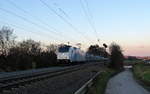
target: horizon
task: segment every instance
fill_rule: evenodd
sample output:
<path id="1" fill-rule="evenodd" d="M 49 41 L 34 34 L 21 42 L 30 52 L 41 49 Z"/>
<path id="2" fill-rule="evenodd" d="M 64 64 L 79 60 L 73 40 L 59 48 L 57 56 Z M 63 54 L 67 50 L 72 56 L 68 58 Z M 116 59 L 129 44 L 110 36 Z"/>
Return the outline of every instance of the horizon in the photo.
<path id="1" fill-rule="evenodd" d="M 17 37 L 17 41 L 25 40 L 30 38 L 36 41 L 40 41 L 46 44 L 52 43 L 53 44 L 57 44 L 70 42 L 70 44 L 74 46 L 78 43 L 82 43 L 82 49 L 87 49 L 90 45 L 95 44 L 99 44 L 101 47 L 104 42 L 109 45 L 113 42 L 117 43 L 122 47 L 124 55 L 133 56 L 150 56 L 150 49 L 149 51 L 150 45 L 149 43 L 150 39 L 149 37 L 150 33 L 150 27 L 149 29 L 150 21 L 150 5 L 149 7 L 150 1 L 148 0 L 128 0 L 124 1 L 118 0 L 113 1 L 109 0 L 110 1 L 95 0 L 89 1 L 91 0 L 74 0 L 70 1 L 64 0 L 21 0 L 1 0 L 0 9 L 0 29 L 3 26 L 8 26 L 12 29 L 14 29 L 14 32 Z M 43 3 L 40 1 L 44 1 L 52 9 L 50 9 Z M 96 40 L 100 40 L 99 42 Z"/>

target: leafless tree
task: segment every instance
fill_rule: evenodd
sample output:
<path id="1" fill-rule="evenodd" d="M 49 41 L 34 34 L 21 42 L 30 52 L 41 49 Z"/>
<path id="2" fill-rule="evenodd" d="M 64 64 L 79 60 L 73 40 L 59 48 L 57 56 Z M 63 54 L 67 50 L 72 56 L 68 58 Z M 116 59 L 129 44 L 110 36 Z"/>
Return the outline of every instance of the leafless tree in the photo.
<path id="1" fill-rule="evenodd" d="M 40 42 L 37 42 L 33 40 L 29 39 L 30 40 L 23 41 L 19 43 L 19 45 L 21 49 L 22 50 L 23 50 L 28 53 L 31 54 L 36 54 L 40 53 L 41 49 L 41 45 Z"/>
<path id="2" fill-rule="evenodd" d="M 51 44 L 47 46 L 46 47 L 47 51 L 49 52 L 53 51 L 51 52 L 56 52 L 57 48 L 57 45 Z"/>
<path id="3" fill-rule="evenodd" d="M 11 47 L 15 45 L 15 39 L 16 37 L 13 33 L 13 29 L 8 28 L 10 27 L 3 26 L 1 30 L 0 31 L 0 54 L 7 55 L 8 52 Z"/>

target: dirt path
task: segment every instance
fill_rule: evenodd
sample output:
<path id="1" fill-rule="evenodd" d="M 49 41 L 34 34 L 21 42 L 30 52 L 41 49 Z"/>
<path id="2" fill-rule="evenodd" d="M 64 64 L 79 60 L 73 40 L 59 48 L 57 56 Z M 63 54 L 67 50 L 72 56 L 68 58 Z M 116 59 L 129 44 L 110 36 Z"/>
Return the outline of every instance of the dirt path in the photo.
<path id="1" fill-rule="evenodd" d="M 130 70 L 126 69 L 126 70 L 122 72 L 110 79 L 107 85 L 106 92 L 105 94 L 150 94 L 150 92 L 149 92 L 146 90 L 135 81 L 133 77 L 132 72 Z"/>

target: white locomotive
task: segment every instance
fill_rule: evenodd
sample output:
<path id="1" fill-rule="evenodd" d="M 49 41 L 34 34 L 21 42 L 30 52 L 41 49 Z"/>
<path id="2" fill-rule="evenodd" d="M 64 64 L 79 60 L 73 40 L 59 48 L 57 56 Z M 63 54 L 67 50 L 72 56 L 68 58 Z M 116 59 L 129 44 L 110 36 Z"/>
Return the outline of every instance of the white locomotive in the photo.
<path id="1" fill-rule="evenodd" d="M 58 62 L 71 62 L 69 63 L 74 62 L 80 62 L 91 61 L 95 61 L 106 60 L 106 58 L 100 56 L 96 56 L 89 54 L 87 54 L 83 51 L 78 48 L 67 45 L 63 45 L 63 46 L 58 47 L 58 49 L 56 53 L 57 54 L 57 58 Z"/>

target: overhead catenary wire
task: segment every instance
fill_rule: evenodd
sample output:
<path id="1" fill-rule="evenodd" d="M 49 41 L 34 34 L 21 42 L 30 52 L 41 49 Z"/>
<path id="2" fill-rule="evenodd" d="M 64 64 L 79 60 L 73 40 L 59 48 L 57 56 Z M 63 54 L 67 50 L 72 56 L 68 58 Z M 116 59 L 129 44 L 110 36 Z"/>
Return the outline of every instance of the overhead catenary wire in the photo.
<path id="1" fill-rule="evenodd" d="M 93 16 L 90 10 L 90 8 L 87 0 L 84 0 L 85 3 L 87 7 L 87 12 L 88 10 L 89 15 L 91 18 L 92 22 L 98 36 L 98 33 L 94 24 Z M 100 39 L 98 37 L 97 41 L 100 43 Z"/>
<path id="2" fill-rule="evenodd" d="M 60 12 L 62 12 L 69 20 L 70 18 L 69 16 L 63 9 L 59 8 L 58 8 Z"/>
<path id="3" fill-rule="evenodd" d="M 58 33 L 58 30 L 57 32 L 56 28 L 53 27 L 43 21 L 36 16 L 35 15 L 31 15 L 31 13 L 22 8 L 15 3 L 11 0 L 7 0 L 5 1 L 9 3 L 18 9 L 19 10 L 26 14 L 30 15 L 30 16 L 38 21 L 44 25 L 45 25 L 51 28 L 52 29 L 54 30 L 51 32 L 59 34 L 60 34 L 60 32 Z M 56 32 L 54 32 L 54 31 L 55 31 Z"/>
<path id="4" fill-rule="evenodd" d="M 85 4 L 86 4 L 86 7 L 85 6 L 82 0 L 80 0 L 81 6 L 84 12 L 85 15 L 89 24 L 91 27 L 97 39 L 97 41 L 100 39 L 98 38 L 98 34 L 93 21 L 91 20 L 92 19 L 92 15 L 90 11 L 90 10 L 88 5 L 88 2 L 86 0 L 84 0 Z M 87 7 L 87 8 L 86 8 Z"/>
<path id="5" fill-rule="evenodd" d="M 50 32 L 60 36 L 61 38 L 62 36 L 60 32 L 58 34 L 58 32 L 55 28 L 44 22 L 36 16 L 31 15 L 30 13 L 16 4 L 12 1 L 10 0 L 5 0 L 8 2 L 18 9 L 19 11 L 20 9 L 23 13 L 28 14 L 33 18 L 35 19 L 44 25 L 45 25 L 53 29 L 54 30 Z M 55 32 L 54 33 L 54 31 L 55 31 Z"/>
<path id="6" fill-rule="evenodd" d="M 89 5 L 87 0 L 84 0 L 85 4 L 87 8 L 87 10 L 91 19 L 93 18 L 93 16 L 90 10 Z"/>
<path id="7" fill-rule="evenodd" d="M 64 38 L 65 39 L 66 39 L 66 36 L 61 33 L 63 32 L 60 32 L 55 28 L 51 26 L 45 22 L 41 20 L 41 19 L 36 16 L 31 14 L 31 13 L 24 9 L 19 6 L 11 0 L 6 0 L 6 1 L 15 7 L 19 10 L 26 14 L 27 14 L 33 18 L 37 21 L 38 21 L 44 25 L 45 25 L 49 28 L 53 30 L 53 31 L 50 32 L 53 33 L 59 36 Z M 68 35 L 67 38 L 69 38 L 73 39 L 72 41 L 76 42 L 73 38 L 69 37 Z M 63 10 L 59 9 L 62 11 L 63 13 Z M 64 13 L 65 13 L 66 12 L 64 12 Z M 55 32 L 54 33 L 54 31 L 55 31 Z"/>
<path id="8" fill-rule="evenodd" d="M 81 34 L 79 35 L 88 41 L 90 41 L 85 35 L 83 32 L 81 32 L 71 23 L 62 16 L 56 12 L 53 8 L 44 1 L 42 0 L 38 0 L 44 5 L 55 14 L 66 23 L 76 32 L 79 34 Z"/>
<path id="9" fill-rule="evenodd" d="M 0 19 L 0 22 L 8 25 L 16 28 L 24 31 L 29 32 L 36 35 L 41 38 L 43 38 L 41 36 L 45 37 L 49 39 L 50 37 L 54 39 L 55 39 L 55 41 L 59 42 L 61 41 L 56 41 L 60 39 L 54 38 L 56 37 L 50 36 L 48 35 L 43 33 L 39 33 L 40 31 L 35 30 L 38 32 L 30 31 L 32 30 L 27 30 L 26 28 L 13 24 L 11 24 L 7 22 L 1 21 Z"/>
<path id="10" fill-rule="evenodd" d="M 66 18 L 70 20 L 71 18 L 60 6 L 56 3 L 52 4 L 58 8 L 58 9 Z"/>
<path id="11" fill-rule="evenodd" d="M 87 7 L 87 11 L 89 15 L 89 18 L 91 18 L 91 23 L 96 34 L 97 36 L 98 34 L 98 33 L 94 24 L 93 17 L 89 7 L 88 1 L 86 0 L 84 0 L 85 3 Z"/>
<path id="12" fill-rule="evenodd" d="M 62 16 L 65 16 L 66 20 L 67 20 L 71 21 L 71 17 L 59 6 L 56 2 L 53 4 L 59 11 L 60 12 L 64 15 Z M 74 35 L 73 37 L 76 39 L 76 37 Z M 60 14 L 59 13 L 59 15 L 60 15 Z M 78 43 L 77 42 L 77 44 L 78 44 Z"/>
<path id="13" fill-rule="evenodd" d="M 1 8 L 0 9 L 1 10 L 5 12 L 15 16 L 25 21 L 26 22 L 27 22 L 41 29 L 45 29 L 47 32 L 47 29 L 38 24 L 31 21 L 22 16 L 18 15 L 15 13 L 5 9 Z M 43 32 L 42 31 L 42 33 L 43 33 Z M 51 36 L 51 35 L 50 34 L 50 36 Z M 61 38 L 62 38 L 62 37 L 61 36 Z"/>

